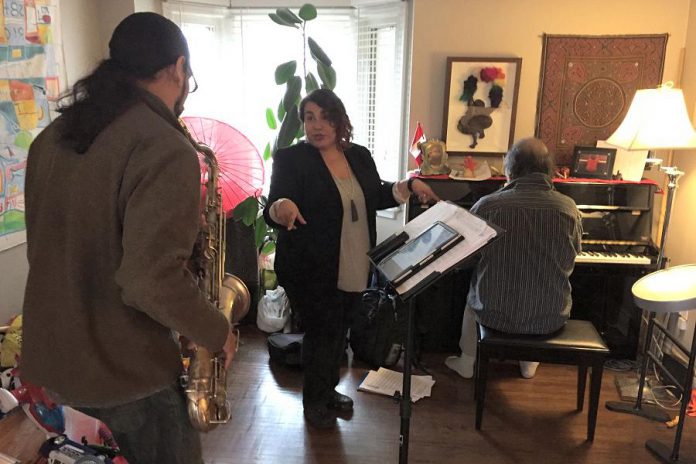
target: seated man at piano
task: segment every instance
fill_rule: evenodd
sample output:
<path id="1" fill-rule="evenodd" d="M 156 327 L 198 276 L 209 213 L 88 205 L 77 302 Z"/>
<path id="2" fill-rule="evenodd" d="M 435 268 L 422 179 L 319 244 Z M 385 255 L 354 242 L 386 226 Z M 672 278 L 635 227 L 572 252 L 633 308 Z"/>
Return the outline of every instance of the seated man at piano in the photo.
<path id="1" fill-rule="evenodd" d="M 545 144 L 537 138 L 526 138 L 515 143 L 504 158 L 504 169 L 508 183 L 500 190 L 484 197 L 474 204 L 470 211 L 507 231 L 500 238 L 483 250 L 472 276 L 464 315 L 460 342 L 461 356 L 449 356 L 444 363 L 464 378 L 471 378 L 474 372 L 477 338 L 476 322 L 484 326 L 501 332 L 517 334 L 549 334 L 561 329 L 570 315 L 572 300 L 569 278 L 574 268 L 575 258 L 581 247 L 582 226 L 580 212 L 571 198 L 556 191 L 552 181 L 555 163 Z M 522 377 L 533 378 L 539 363 L 534 362 L 519 362 Z"/>

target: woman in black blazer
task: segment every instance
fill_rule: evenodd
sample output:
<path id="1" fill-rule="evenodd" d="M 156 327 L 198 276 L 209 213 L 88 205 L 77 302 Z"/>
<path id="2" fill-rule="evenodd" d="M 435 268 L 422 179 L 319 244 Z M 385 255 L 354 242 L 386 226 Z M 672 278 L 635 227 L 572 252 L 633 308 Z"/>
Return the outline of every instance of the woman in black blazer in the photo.
<path id="1" fill-rule="evenodd" d="M 351 412 L 353 407 L 352 399 L 335 391 L 339 378 L 340 363 L 345 349 L 345 340 L 355 306 L 360 303 L 360 292 L 365 289 L 368 280 L 369 262 L 366 253 L 376 243 L 376 210 L 395 206 L 406 201 L 412 192 L 423 202 L 439 200 L 428 185 L 417 179 L 392 183 L 381 181 L 370 152 L 364 147 L 351 143 L 352 127 L 341 100 L 329 89 L 318 89 L 307 96 L 300 104 L 300 117 L 303 122 L 307 141 L 277 151 L 274 156 L 269 201 L 264 213 L 265 220 L 278 229 L 275 269 L 281 286 L 285 289 L 292 308 L 298 315 L 304 330 L 303 355 L 304 376 L 303 401 L 305 416 L 310 424 L 321 429 L 335 426 L 336 411 Z"/>

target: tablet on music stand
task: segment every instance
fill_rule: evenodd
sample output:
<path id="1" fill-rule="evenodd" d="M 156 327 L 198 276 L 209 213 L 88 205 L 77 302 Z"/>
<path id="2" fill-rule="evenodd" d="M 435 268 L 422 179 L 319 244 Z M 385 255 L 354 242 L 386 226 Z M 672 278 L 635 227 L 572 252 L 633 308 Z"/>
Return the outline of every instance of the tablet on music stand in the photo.
<path id="1" fill-rule="evenodd" d="M 402 283 L 415 273 L 465 238 L 454 229 L 442 222 L 436 221 L 413 239 L 405 243 L 390 254 L 377 263 L 377 267 L 392 285 L 396 287 Z"/>

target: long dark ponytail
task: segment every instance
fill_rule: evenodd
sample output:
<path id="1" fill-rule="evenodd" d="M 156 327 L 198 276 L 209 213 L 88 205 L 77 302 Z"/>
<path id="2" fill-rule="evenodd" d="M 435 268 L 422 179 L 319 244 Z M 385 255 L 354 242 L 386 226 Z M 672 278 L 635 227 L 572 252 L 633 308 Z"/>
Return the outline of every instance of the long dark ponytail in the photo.
<path id="1" fill-rule="evenodd" d="M 63 141 L 80 154 L 85 153 L 100 132 L 137 101 L 140 90 L 134 77 L 121 68 L 111 58 L 102 61 L 92 73 L 76 82 L 70 91 L 61 97 L 57 111 L 62 114 L 62 120 L 59 128 Z"/>

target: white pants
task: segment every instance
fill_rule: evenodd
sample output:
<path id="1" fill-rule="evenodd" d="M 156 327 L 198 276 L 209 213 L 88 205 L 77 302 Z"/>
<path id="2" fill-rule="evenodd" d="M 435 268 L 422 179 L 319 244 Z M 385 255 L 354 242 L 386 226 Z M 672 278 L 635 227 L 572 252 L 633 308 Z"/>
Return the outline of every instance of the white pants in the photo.
<path id="1" fill-rule="evenodd" d="M 475 311 L 466 305 L 463 316 L 461 335 L 459 345 L 463 355 L 474 357 L 476 356 L 477 344 L 477 333 Z"/>

